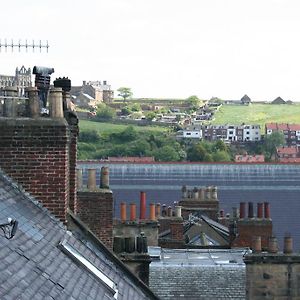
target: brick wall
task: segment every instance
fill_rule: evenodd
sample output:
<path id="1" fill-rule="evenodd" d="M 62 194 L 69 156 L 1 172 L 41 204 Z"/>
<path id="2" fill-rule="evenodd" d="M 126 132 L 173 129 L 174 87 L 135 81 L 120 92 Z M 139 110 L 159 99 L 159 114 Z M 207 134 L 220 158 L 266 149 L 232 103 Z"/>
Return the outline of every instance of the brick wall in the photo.
<path id="1" fill-rule="evenodd" d="M 113 234 L 113 198 L 111 190 L 100 190 L 98 191 L 77 191 L 77 199 L 75 205 L 75 213 L 97 236 L 108 248 L 112 249 L 113 242 L 112 238 Z"/>
<path id="2" fill-rule="evenodd" d="M 38 200 L 54 214 L 64 222 L 66 219 L 66 210 L 69 204 L 69 149 L 68 145 L 69 141 L 69 136 L 68 125 L 64 119 L 52 119 L 48 118 L 30 119 L 25 118 L 19 119 L 0 118 L 0 166 L 6 173 L 23 186 L 23 188 Z"/>
<path id="3" fill-rule="evenodd" d="M 246 219 L 244 220 L 238 220 L 237 223 L 237 230 L 238 234 L 237 236 L 233 241 L 231 245 L 233 247 L 251 247 L 253 237 L 256 236 L 260 236 L 261 238 L 262 248 L 265 249 L 268 247 L 268 241 L 269 239 L 272 235 L 272 221 L 270 220 L 265 219 L 261 220 L 253 219 Z"/>

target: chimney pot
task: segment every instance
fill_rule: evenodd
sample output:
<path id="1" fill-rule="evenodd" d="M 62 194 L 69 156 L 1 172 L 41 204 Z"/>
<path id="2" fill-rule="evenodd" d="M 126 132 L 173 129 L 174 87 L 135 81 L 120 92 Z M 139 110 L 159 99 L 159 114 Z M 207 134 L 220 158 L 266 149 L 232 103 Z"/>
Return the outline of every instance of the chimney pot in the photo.
<path id="1" fill-rule="evenodd" d="M 97 186 L 96 188 L 96 169 L 88 169 L 88 180 L 87 187 L 89 191 L 93 191 L 96 190 Z"/>
<path id="2" fill-rule="evenodd" d="M 175 206 L 175 217 L 180 218 L 182 217 L 182 212 L 181 211 L 182 207 L 180 206 Z"/>
<path id="3" fill-rule="evenodd" d="M 248 218 L 253 218 L 254 216 L 253 206 L 253 202 L 249 202 L 248 205 Z"/>
<path id="4" fill-rule="evenodd" d="M 242 219 L 246 218 L 245 217 L 246 203 L 244 202 L 240 202 L 240 218 Z"/>
<path id="5" fill-rule="evenodd" d="M 121 202 L 121 221 L 124 222 L 127 220 L 126 204 L 125 202 Z"/>
<path id="6" fill-rule="evenodd" d="M 232 217 L 234 218 L 238 218 L 238 212 L 237 207 L 233 207 L 232 210 Z"/>
<path id="7" fill-rule="evenodd" d="M 198 199 L 199 198 L 199 194 L 198 189 L 197 187 L 194 187 L 193 192 L 193 197 L 194 199 Z"/>
<path id="8" fill-rule="evenodd" d="M 207 186 L 205 190 L 205 196 L 206 200 L 210 200 L 211 196 L 211 187 L 209 186 Z"/>
<path id="9" fill-rule="evenodd" d="M 130 206 L 130 221 L 136 221 L 136 205 L 135 203 L 131 203 Z"/>
<path id="10" fill-rule="evenodd" d="M 258 253 L 262 251 L 261 242 L 261 237 L 259 236 L 254 236 L 252 240 L 252 249 L 254 253 Z"/>
<path id="11" fill-rule="evenodd" d="M 270 237 L 269 239 L 268 248 L 268 252 L 271 253 L 277 253 L 278 251 L 278 245 L 277 238 L 275 237 Z"/>
<path id="12" fill-rule="evenodd" d="M 257 218 L 258 218 L 262 219 L 263 217 L 263 203 L 257 203 Z"/>
<path id="13" fill-rule="evenodd" d="M 200 200 L 203 200 L 204 202 L 205 198 L 205 188 L 200 188 Z"/>
<path id="14" fill-rule="evenodd" d="M 140 219 L 142 220 L 146 219 L 146 193 L 142 191 L 140 193 Z"/>
<path id="15" fill-rule="evenodd" d="M 3 89 L 6 97 L 13 97 L 11 98 L 6 98 L 4 99 L 3 114 L 6 117 L 17 117 L 17 99 L 16 99 L 18 91 L 16 86 L 9 86 L 11 87 L 6 87 Z"/>
<path id="16" fill-rule="evenodd" d="M 270 204 L 268 202 L 264 202 L 264 216 L 266 219 L 270 219 L 271 218 L 270 215 Z"/>
<path id="17" fill-rule="evenodd" d="M 26 90 L 25 91 L 28 95 L 29 100 L 28 101 L 29 116 L 33 118 L 35 118 L 39 117 L 40 113 L 40 104 L 39 100 L 38 91 L 37 87 L 28 87 L 24 89 Z"/>
<path id="18" fill-rule="evenodd" d="M 152 221 L 156 221 L 156 218 L 155 205 L 156 204 L 152 203 L 150 205 L 150 220 Z"/>
<path id="19" fill-rule="evenodd" d="M 293 253 L 293 240 L 291 236 L 287 235 L 284 238 L 284 252 L 285 254 L 289 254 Z"/>
<path id="20" fill-rule="evenodd" d="M 158 203 L 156 205 L 156 218 L 159 218 L 161 214 L 161 205 L 162 204 Z"/>
<path id="21" fill-rule="evenodd" d="M 50 117 L 55 118 L 62 118 L 64 117 L 63 110 L 63 103 L 62 92 L 62 88 L 59 88 L 55 87 L 57 88 L 52 88 L 50 89 L 49 100 L 49 105 Z"/>
<path id="22" fill-rule="evenodd" d="M 100 188 L 105 189 L 109 189 L 109 168 L 104 166 L 102 167 L 101 168 L 100 184 Z"/>
<path id="23" fill-rule="evenodd" d="M 162 216 L 165 217 L 166 217 L 167 213 L 166 205 L 164 204 L 163 203 L 162 210 Z"/>
<path id="24" fill-rule="evenodd" d="M 172 217 L 172 208 L 170 205 L 167 210 L 167 215 L 168 217 Z"/>
<path id="25" fill-rule="evenodd" d="M 220 210 L 220 218 L 224 218 L 224 210 L 222 210 L 224 209 Z"/>
<path id="26" fill-rule="evenodd" d="M 215 186 L 214 185 L 211 189 L 211 199 L 213 200 L 217 200 L 218 199 L 217 194 L 217 187 Z"/>

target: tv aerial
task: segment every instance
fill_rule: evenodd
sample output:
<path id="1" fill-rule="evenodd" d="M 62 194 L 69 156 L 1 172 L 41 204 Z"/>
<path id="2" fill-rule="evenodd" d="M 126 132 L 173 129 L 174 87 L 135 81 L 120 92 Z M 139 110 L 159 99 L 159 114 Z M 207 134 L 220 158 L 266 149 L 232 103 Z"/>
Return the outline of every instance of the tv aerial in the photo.
<path id="1" fill-rule="evenodd" d="M 6 53 L 8 49 L 12 51 L 13 53 L 14 49 L 18 49 L 20 53 L 20 51 L 25 48 L 27 53 L 30 48 L 34 53 L 35 49 L 39 49 L 41 53 L 42 51 L 42 50 L 46 49 L 47 54 L 50 46 L 49 47 L 48 41 L 44 42 L 43 43 L 40 39 L 39 42 L 35 42 L 33 39 L 32 42 L 28 42 L 26 39 L 24 43 L 20 40 L 17 42 L 15 42 L 12 38 L 11 42 L 8 42 L 6 38 L 3 43 L 1 39 L 0 40 L 0 51 L 1 53 L 3 48 L 4 49 Z"/>

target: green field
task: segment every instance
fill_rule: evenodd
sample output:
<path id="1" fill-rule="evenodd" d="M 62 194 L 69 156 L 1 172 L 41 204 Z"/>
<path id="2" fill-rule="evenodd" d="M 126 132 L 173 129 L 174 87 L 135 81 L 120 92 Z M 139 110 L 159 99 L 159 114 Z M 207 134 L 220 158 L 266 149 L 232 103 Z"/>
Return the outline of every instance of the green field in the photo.
<path id="1" fill-rule="evenodd" d="M 300 123 L 300 104 L 287 105 L 261 104 L 253 104 L 253 103 L 248 106 L 238 105 L 223 105 L 215 115 L 215 119 L 210 123 L 217 125 L 225 124 L 229 124 L 238 125 L 243 123 L 248 124 L 259 124 L 263 131 L 265 123 L 273 122 L 282 123 Z"/>
<path id="2" fill-rule="evenodd" d="M 129 126 L 129 125 L 115 124 L 100 122 L 96 122 L 84 120 L 80 120 L 79 123 L 79 127 L 81 131 L 94 130 L 98 132 L 99 134 L 104 133 L 110 134 L 110 133 L 123 131 L 125 128 Z M 131 125 L 132 126 L 139 132 L 147 131 L 158 132 L 167 132 L 168 128 L 164 127 L 154 126 L 139 126 Z"/>

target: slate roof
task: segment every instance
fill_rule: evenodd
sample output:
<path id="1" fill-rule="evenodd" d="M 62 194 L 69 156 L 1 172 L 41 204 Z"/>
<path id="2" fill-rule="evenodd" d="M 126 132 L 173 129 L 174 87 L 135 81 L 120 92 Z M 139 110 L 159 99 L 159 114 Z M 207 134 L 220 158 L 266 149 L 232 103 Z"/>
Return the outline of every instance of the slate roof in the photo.
<path id="1" fill-rule="evenodd" d="M 245 299 L 245 266 L 242 259 L 246 250 L 170 250 L 162 249 L 163 253 L 163 258 L 161 255 L 161 260 L 153 261 L 150 265 L 150 288 L 160 297 L 165 300 L 174 299 L 204 300 L 233 299 Z"/>
<path id="2" fill-rule="evenodd" d="M 92 272 L 87 269 L 85 264 L 80 263 L 64 250 L 60 243 L 64 242 L 104 274 L 117 285 L 118 294 L 117 299 L 158 299 L 155 295 L 135 277 L 126 268 L 101 242 L 95 243 L 85 235 L 84 239 L 78 239 L 78 233 L 72 233 L 57 219 L 36 201 L 23 191 L 18 186 L 2 173 L 0 168 L 0 223 L 6 222 L 8 217 L 16 219 L 19 223 L 16 235 L 8 241 L 0 232 L 0 299 L 6 300 L 15 299 L 88 299 L 114 299 L 114 291 L 110 288 Z"/>

